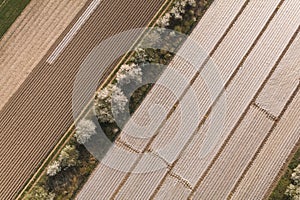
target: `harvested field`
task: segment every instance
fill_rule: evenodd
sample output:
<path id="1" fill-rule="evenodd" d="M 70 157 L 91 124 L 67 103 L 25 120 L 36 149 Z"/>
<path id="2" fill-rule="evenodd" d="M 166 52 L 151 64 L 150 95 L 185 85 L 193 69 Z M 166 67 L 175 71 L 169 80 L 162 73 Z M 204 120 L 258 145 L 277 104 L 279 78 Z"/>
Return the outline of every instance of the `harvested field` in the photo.
<path id="1" fill-rule="evenodd" d="M 45 29 L 41 28 L 41 32 L 34 32 L 30 35 L 31 26 L 12 26 L 11 30 L 16 29 L 9 38 L 13 38 L 21 46 L 17 48 L 12 46 L 13 42 L 7 42 L 6 55 L 19 55 L 12 59 L 3 59 L 5 69 L 10 70 L 10 74 L 5 79 L 5 83 L 11 83 L 0 89 L 2 94 L 6 94 L 5 98 L 7 102 L 0 112 L 1 151 L 1 172 L 5 172 L 5 176 L 1 176 L 0 184 L 1 192 L 0 199 L 11 199 L 15 197 L 45 157 L 73 122 L 72 115 L 72 89 L 74 80 L 80 64 L 94 47 L 105 39 L 117 33 L 133 28 L 146 26 L 165 1 L 161 0 L 154 1 L 150 4 L 145 4 L 141 1 L 132 1 L 127 0 L 120 2 L 112 2 L 102 1 L 94 12 L 51 66 L 46 60 L 71 27 L 79 17 L 79 14 L 72 23 L 68 12 L 73 12 L 72 16 L 76 15 L 75 11 L 82 2 L 46 1 L 38 1 L 40 8 L 35 12 L 30 12 L 22 17 L 27 20 L 27 24 L 33 23 L 34 26 L 45 23 Z M 22 64 L 18 57 L 25 59 L 24 63 L 30 67 L 20 68 L 21 73 L 16 73 L 16 69 L 12 68 L 17 62 Z M 30 46 L 30 41 L 21 42 L 25 33 L 32 41 L 36 37 L 40 39 L 34 43 L 35 46 Z M 71 24 L 58 39 L 54 32 L 45 33 L 50 30 L 58 30 L 63 31 L 70 22 Z M 43 16 L 47 14 L 51 14 L 49 21 L 43 21 L 37 16 Z M 105 72 L 110 71 L 117 61 L 110 66 L 106 67 Z M 62 19 L 63 24 L 59 25 L 61 20 L 54 20 L 56 15 Z M 56 9 L 51 12 L 47 10 L 48 6 Z M 33 59 L 28 55 L 35 55 L 36 52 L 38 57 Z M 13 96 L 6 92 L 16 90 Z M 27 9 L 36 7 L 30 4 Z M 10 148 L 14 146 L 23 148 Z M 22 30 L 27 31 L 22 35 Z"/>

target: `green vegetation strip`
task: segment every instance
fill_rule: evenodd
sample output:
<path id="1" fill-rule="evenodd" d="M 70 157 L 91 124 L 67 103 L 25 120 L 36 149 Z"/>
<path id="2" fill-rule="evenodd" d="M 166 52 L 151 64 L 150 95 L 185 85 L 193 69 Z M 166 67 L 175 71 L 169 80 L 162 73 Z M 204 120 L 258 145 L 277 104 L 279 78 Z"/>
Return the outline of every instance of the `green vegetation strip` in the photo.
<path id="1" fill-rule="evenodd" d="M 30 0 L 1 0 L 0 3 L 0 38 L 4 37 L 3 36 L 9 28 L 14 22 L 20 14 L 21 14 L 25 7 L 29 4 Z"/>

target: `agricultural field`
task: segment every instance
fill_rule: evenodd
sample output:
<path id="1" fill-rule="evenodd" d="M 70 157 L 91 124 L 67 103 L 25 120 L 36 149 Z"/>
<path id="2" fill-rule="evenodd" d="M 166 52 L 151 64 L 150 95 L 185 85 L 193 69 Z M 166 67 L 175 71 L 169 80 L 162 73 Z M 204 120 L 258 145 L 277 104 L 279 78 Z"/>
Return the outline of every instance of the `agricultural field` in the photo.
<path id="1" fill-rule="evenodd" d="M 64 31 L 87 1 L 81 1 L 77 0 L 72 2 L 51 0 L 52 1 L 44 1 L 32 0 L 28 6 L 3 37 L 0 43 L 1 50 L 0 57 L 1 61 L 0 66 L 0 72 L 2 75 L 0 82 L 1 86 L 0 91 L 0 108 L 1 110 L 4 106 L 18 89 L 33 70 L 47 53 L 49 49 Z"/>
<path id="2" fill-rule="evenodd" d="M 148 62 L 156 62 L 160 61 L 164 64 L 167 64 L 170 60 L 171 53 L 165 53 L 149 49 L 144 50 L 137 50 L 128 58 L 126 64 L 121 65 L 120 69 L 116 74 L 114 79 L 109 81 L 103 89 L 103 95 L 100 91 L 96 96 L 96 106 L 99 106 L 99 112 L 96 108 L 96 113 L 97 113 L 99 122 L 105 131 L 108 137 L 113 141 L 117 136 L 118 130 L 117 132 L 111 131 L 118 128 L 113 120 L 111 111 L 107 110 L 107 114 L 100 111 L 104 111 L 110 104 L 103 104 L 103 100 L 106 100 L 110 98 L 104 94 L 111 94 L 112 88 L 116 88 L 115 83 L 132 82 L 143 73 L 153 76 L 153 77 L 146 76 L 150 79 L 157 79 L 162 72 L 163 69 L 157 67 L 150 69 L 146 67 L 141 69 L 139 68 L 145 60 Z M 77 180 L 81 181 L 86 179 L 91 170 L 95 165 L 94 164 L 88 165 L 82 165 L 81 161 L 70 168 L 68 167 L 60 166 L 61 161 L 60 160 L 62 153 L 58 153 L 50 163 L 48 162 L 49 165 L 41 175 L 36 184 L 31 186 L 31 188 L 26 193 L 25 198 L 29 198 L 39 191 L 44 191 L 45 195 L 54 195 L 58 198 L 71 198 L 77 192 L 72 189 L 77 187 L 80 189 L 81 184 L 74 182 L 70 179 L 66 181 L 68 185 L 61 185 L 60 189 L 65 188 L 64 190 L 59 191 L 52 187 L 53 183 L 59 181 L 60 177 L 64 177 L 71 173 Z M 83 158 L 90 155 L 84 150 L 84 146 L 82 145 L 88 141 L 91 136 L 93 140 L 97 140 L 97 136 L 93 136 L 95 133 L 94 127 L 92 120 L 82 120 L 74 132 L 74 136 L 65 145 L 62 150 L 63 153 L 65 147 L 70 146 L 76 146 L 79 156 Z M 130 101 L 130 112 L 133 113 L 149 90 L 151 89 L 151 85 L 145 85 L 134 93 Z M 192 20 L 191 14 L 189 12 L 183 16 L 183 20 L 190 20 L 189 24 L 179 21 L 169 26 L 180 28 L 182 32 L 186 33 L 190 32 L 191 24 L 195 24 L 197 20 L 196 21 Z M 196 19 L 201 17 L 204 11 L 208 9 L 208 5 L 204 4 L 198 7 L 204 10 L 195 14 Z M 126 75 L 126 71 L 135 71 L 130 77 L 129 80 L 125 80 Z M 81 137 L 82 130 L 92 134 Z M 149 32 L 142 41 L 146 40 L 152 35 Z M 160 23 L 160 18 L 157 18 L 158 22 L 153 25 L 162 26 Z M 103 143 L 101 152 L 105 153 L 105 143 Z M 196 5 L 187 4 L 187 8 L 191 7 Z M 69 191 L 65 194 L 72 196 L 65 196 L 63 191 Z M 195 12 L 199 9 L 194 7 Z M 176 42 L 180 45 L 180 40 Z M 89 118 L 89 113 L 85 118 Z M 77 145 L 73 142 L 77 140 Z M 160 58 L 162 57 L 166 57 L 162 60 Z M 76 171 L 77 167 L 80 172 Z M 81 128 L 82 124 L 86 124 Z M 73 168 L 73 172 L 69 171 Z"/>
<path id="3" fill-rule="evenodd" d="M 299 156 L 300 126 L 299 122 L 300 92 L 300 0 L 279 0 L 267 1 L 245 0 L 157 0 L 150 4 L 145 4 L 140 0 L 134 1 L 108 2 L 96 0 L 79 1 L 74 3 L 54 0 L 44 2 L 32 0 L 0 42 L 6 47 L 0 54 L 0 59 L 4 61 L 0 67 L 5 76 L 1 78 L 0 127 L 2 150 L 0 171 L 7 172 L 0 180 L 1 191 L 0 199 L 178 199 L 250 199 L 295 200 L 300 197 L 300 167 Z M 129 29 L 147 26 L 152 28 L 119 43 L 124 46 L 131 46 L 130 50 L 111 63 L 106 60 L 112 57 L 109 53 L 91 62 L 100 66 L 98 72 L 88 68 L 78 82 L 85 88 L 75 88 L 83 64 L 97 45 L 116 34 Z M 91 89 L 94 78 L 98 84 L 97 93 L 90 94 L 84 90 Z M 110 54 L 118 54 L 115 44 L 109 40 Z M 79 98 L 74 100 L 74 91 L 79 93 Z M 143 48 L 150 44 L 155 48 Z M 20 146 L 23 148 L 8 148 L 12 146 Z M 137 88 L 133 93 L 129 88 Z M 184 33 L 185 37 L 177 36 Z M 16 54 L 10 54 L 15 49 Z"/>
<path id="4" fill-rule="evenodd" d="M 189 37 L 206 47 L 212 46 L 207 51 L 212 58 L 224 83 L 221 88 L 213 88 L 216 93 L 211 102 L 203 77 L 212 73 L 213 63 L 204 57 L 198 66 L 202 67 L 199 74 L 189 64 L 182 62 L 176 55 L 169 66 L 183 73 L 187 79 L 187 83 L 172 79 L 172 75 L 164 72 L 117 138 L 114 147 L 102 161 L 83 188 L 78 198 L 96 198 L 102 195 L 109 198 L 126 199 L 134 196 L 143 199 L 169 198 L 174 195 L 166 189 L 172 184 L 176 185 L 181 184 L 182 198 L 205 199 L 224 199 L 228 198 L 239 199 L 263 199 L 267 197 L 270 189 L 286 159 L 291 153 L 299 139 L 299 127 L 296 121 L 300 118 L 297 108 L 299 97 L 299 63 L 297 57 L 299 50 L 299 25 L 300 5 L 298 1 L 268 1 L 264 2 L 250 1 L 228 1 L 224 2 L 213 3 Z M 139 131 L 135 127 L 135 123 L 153 128 L 150 119 L 157 119 L 163 115 L 161 124 L 155 124 L 155 128 L 143 130 L 151 137 L 137 138 Z M 214 30 L 214 25 L 218 28 L 224 26 L 224 32 L 215 38 L 208 34 L 212 41 L 201 39 L 202 30 Z M 213 113 L 222 111 L 224 99 L 227 104 L 227 110 L 224 115 L 223 126 L 211 126 L 215 119 Z M 193 107 L 189 106 L 192 102 L 188 93 L 196 92 L 200 104 Z M 118 156 L 121 160 L 111 169 L 107 169 L 107 161 Z M 163 109 L 158 112 L 152 112 L 150 117 L 147 109 L 158 103 Z M 209 13 L 220 18 L 215 23 L 209 22 L 209 26 L 205 24 L 206 15 L 210 21 Z M 177 53 L 189 55 L 189 47 L 185 42 Z M 282 32 L 282 21 L 288 17 L 292 22 L 284 27 L 285 33 Z M 191 115 L 181 119 L 182 107 L 188 110 Z M 212 86 L 217 86 L 216 77 L 210 77 L 209 82 Z M 150 168 L 158 169 L 147 173 L 136 173 Z M 168 92 L 161 84 L 168 83 L 167 88 L 173 92 Z M 222 18 L 226 21 L 230 17 L 229 24 L 222 23 Z M 115 179 L 109 180 L 107 173 L 111 174 Z M 212 148 L 208 152 L 203 143 Z M 200 160 L 197 153 L 204 157 Z M 212 28 L 204 29 L 200 26 Z M 109 188 L 115 190 L 107 192 Z M 168 152 L 165 147 L 171 148 Z M 191 123 L 196 118 L 195 124 Z M 272 159 L 266 159 L 271 155 Z"/>
<path id="5" fill-rule="evenodd" d="M 47 59 L 71 29 L 89 5 L 91 1 L 87 3 L 83 1 L 36 1 L 32 0 L 21 15 L 2 38 L 1 42 L 5 51 L 1 51 L 1 74 L 5 78 L 1 79 L 1 109 L 0 116 L 1 124 L 0 128 L 1 136 L 1 161 L 6 164 L 1 165 L 1 172 L 6 172 L 5 176 L 1 176 L 1 199 L 10 199 L 15 198 L 25 185 L 29 184 L 33 181 L 28 181 L 43 164 L 50 152 L 62 138 L 73 122 L 71 95 L 73 87 L 73 82 L 80 64 L 97 43 L 112 35 L 128 29 L 146 26 L 158 11 L 165 1 L 161 0 L 154 1 L 152 4 L 140 6 L 140 1 L 131 2 L 113 3 L 95 1 L 97 4 L 90 16 L 80 27 L 56 60 L 50 64 Z M 134 19 L 139 17 L 139 21 L 131 20 L 124 23 L 124 16 Z M 110 72 L 116 63 L 106 67 L 106 73 Z M 121 16 L 114 14 L 113 9 L 120 10 Z M 23 148 L 9 148 L 13 146 L 18 146 Z M 105 27 L 110 24 L 115 26 Z M 19 175 L 15 176 L 17 170 Z M 133 8 L 133 11 L 128 8 Z M 100 81 L 104 80 L 106 76 Z"/>

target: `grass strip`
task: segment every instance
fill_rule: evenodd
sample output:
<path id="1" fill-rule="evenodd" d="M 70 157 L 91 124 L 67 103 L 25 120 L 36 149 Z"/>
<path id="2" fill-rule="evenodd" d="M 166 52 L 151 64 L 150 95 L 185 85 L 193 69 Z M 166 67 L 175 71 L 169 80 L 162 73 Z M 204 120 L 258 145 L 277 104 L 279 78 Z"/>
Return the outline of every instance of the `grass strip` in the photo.
<path id="1" fill-rule="evenodd" d="M 294 170 L 300 163 L 300 147 L 293 157 L 288 166 L 284 174 L 280 179 L 276 187 L 271 194 L 269 198 L 269 200 L 287 200 L 291 199 L 289 197 L 285 195 L 285 192 L 287 188 L 290 184 L 292 184 L 291 176 L 293 172 L 293 168 Z"/>

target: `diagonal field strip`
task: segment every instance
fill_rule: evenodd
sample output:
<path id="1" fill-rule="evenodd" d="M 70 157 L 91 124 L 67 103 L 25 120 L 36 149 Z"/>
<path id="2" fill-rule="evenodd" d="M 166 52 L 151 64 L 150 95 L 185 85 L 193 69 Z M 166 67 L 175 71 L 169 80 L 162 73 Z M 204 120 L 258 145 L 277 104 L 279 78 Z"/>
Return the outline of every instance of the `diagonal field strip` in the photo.
<path id="1" fill-rule="evenodd" d="M 66 35 L 61 42 L 55 49 L 46 62 L 47 62 L 50 64 L 52 64 L 65 48 L 67 46 L 78 31 L 83 25 L 95 10 L 99 5 L 101 1 L 102 0 L 93 0 L 82 15 L 76 22 L 71 29 Z"/>
<path id="2" fill-rule="evenodd" d="M 300 35 L 295 39 L 296 41 L 292 48 L 288 51 L 294 51 L 294 53 L 290 53 L 286 57 L 278 68 L 274 73 L 274 74 L 268 82 L 256 100 L 256 104 L 263 108 L 268 112 L 275 116 L 279 115 L 287 100 L 297 86 L 300 76 L 300 58 L 298 55 L 300 51 Z"/>
<path id="3" fill-rule="evenodd" d="M 300 105 L 300 101 L 299 84 L 294 97 L 292 101 L 280 120 L 273 129 L 271 134 L 266 142 L 262 148 L 258 153 L 254 161 L 252 162 L 243 178 L 237 187 L 234 191 L 231 199 L 247 199 L 252 198 L 259 199 L 266 198 L 266 195 L 269 189 L 276 177 L 278 173 L 295 146 L 298 142 L 300 138 L 299 135 L 300 127 L 298 121 L 300 117 L 299 110 Z M 268 162 L 266 162 L 266 158 L 268 158 Z M 263 176 L 263 182 L 261 179 Z"/>
<path id="4" fill-rule="evenodd" d="M 5 164 L 1 166 L 1 172 L 7 170 L 6 176 L 1 176 L 0 184 L 5 190 L 3 198 L 8 199 L 13 198 L 17 192 L 35 170 L 41 160 L 43 160 L 72 123 L 72 111 L 71 101 L 73 81 L 80 64 L 97 43 L 108 37 L 122 31 L 147 25 L 148 21 L 154 16 L 164 1 L 160 0 L 154 1 L 150 4 L 142 4 L 140 0 L 134 1 L 123 0 L 121 5 L 119 2 L 101 2 L 103 10 L 96 9 L 94 13 L 83 26 L 63 52 L 61 57 L 56 60 L 51 66 L 45 62 L 48 55 L 39 63 L 1 111 L 0 116 L 1 124 L 0 128 L 3 153 L 0 158 Z M 123 15 L 126 15 L 129 20 L 124 21 Z M 23 147 L 11 149 L 10 146 Z M 112 66 L 107 66 L 109 72 Z M 18 172 L 19 176 L 13 176 Z M 9 157 L 4 157 L 4 155 L 9 155 Z M 119 11 L 117 15 L 115 10 Z"/>

